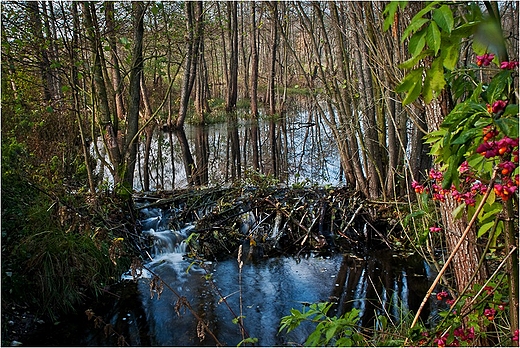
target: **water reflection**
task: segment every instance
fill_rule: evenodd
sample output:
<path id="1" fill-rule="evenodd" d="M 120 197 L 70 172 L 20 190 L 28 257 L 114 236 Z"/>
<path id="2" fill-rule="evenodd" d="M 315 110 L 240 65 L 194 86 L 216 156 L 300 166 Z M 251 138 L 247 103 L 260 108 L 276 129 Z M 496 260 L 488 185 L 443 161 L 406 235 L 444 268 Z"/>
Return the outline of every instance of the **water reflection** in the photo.
<path id="1" fill-rule="evenodd" d="M 376 315 L 383 314 L 396 324 L 409 309 L 416 310 L 421 299 L 417 290 L 426 283 L 424 277 L 415 273 L 416 269 L 406 265 L 395 264 L 381 256 L 370 256 L 363 260 L 343 255 L 334 255 L 328 258 L 308 256 L 303 258 L 273 258 L 259 262 L 247 264 L 242 268 L 241 283 L 236 259 L 207 264 L 206 268 L 211 276 L 211 281 L 205 271 L 184 259 L 177 252 L 167 256 L 163 254 L 150 267 L 181 296 L 185 296 L 199 317 L 203 318 L 221 343 L 228 345 L 237 345 L 242 339 L 239 328 L 233 321 L 234 316 L 243 315 L 245 328 L 250 336 L 258 338 L 260 346 L 288 345 L 301 345 L 314 328 L 308 324 L 303 325 L 289 334 L 278 333 L 280 318 L 289 314 L 292 307 L 302 311 L 304 304 L 325 301 L 337 301 L 336 315 L 357 307 L 361 312 L 360 325 L 374 328 Z M 197 336 L 197 320 L 186 310 L 181 310 L 179 315 L 175 307 L 178 298 L 166 289 L 159 299 L 150 295 L 149 279 L 140 279 L 138 285 L 139 293 L 138 298 L 146 314 L 146 334 L 152 346 L 212 346 L 217 343 L 208 335 L 202 343 Z M 226 297 L 227 305 L 220 300 L 221 296 Z M 339 278 L 345 279 L 345 283 L 338 283 Z M 239 309 L 242 300 L 242 313 Z M 413 282 L 407 281 L 411 277 Z"/>
<path id="2" fill-rule="evenodd" d="M 290 184 L 307 180 L 313 183 L 338 185 L 340 181 L 340 166 L 336 146 L 326 126 L 322 124 L 310 104 L 295 104 L 285 116 L 277 120 L 262 120 L 257 124 L 250 120 L 239 120 L 236 114 L 230 114 L 227 122 L 203 126 L 188 125 L 183 129 L 171 132 L 165 132 L 157 127 L 147 129 L 140 142 L 134 178 L 134 190 L 141 191 L 168 190 L 187 187 L 189 184 L 211 186 L 219 186 L 243 177 L 246 170 L 256 169 L 267 175 L 272 175 L 282 182 Z M 112 179 L 108 170 L 100 160 L 95 171 L 103 174 L 103 179 L 110 183 Z M 103 150 L 102 142 L 98 139 L 98 149 Z M 101 151 L 100 156 L 107 156 Z"/>

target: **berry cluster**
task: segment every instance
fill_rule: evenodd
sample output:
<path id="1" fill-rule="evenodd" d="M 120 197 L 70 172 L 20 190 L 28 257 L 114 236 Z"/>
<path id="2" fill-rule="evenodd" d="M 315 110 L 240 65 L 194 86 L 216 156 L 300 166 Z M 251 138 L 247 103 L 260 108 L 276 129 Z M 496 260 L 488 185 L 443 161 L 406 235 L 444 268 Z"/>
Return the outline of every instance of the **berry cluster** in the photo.
<path id="1" fill-rule="evenodd" d="M 512 174 L 518 166 L 519 157 L 519 153 L 518 149 L 519 145 L 519 139 L 512 139 L 506 136 L 498 140 L 495 140 L 500 133 L 493 127 L 489 126 L 483 129 L 484 137 L 484 142 L 477 148 L 476 152 L 487 158 L 497 158 L 501 161 L 498 165 L 500 170 L 501 178 L 501 182 L 494 185 L 494 190 L 495 194 L 505 201 L 511 198 L 519 186 L 519 178 L 518 174 L 516 174 L 513 181 Z"/>
<path id="2" fill-rule="evenodd" d="M 414 191 L 421 194 L 425 192 L 430 194 L 431 192 L 433 200 L 444 202 L 447 196 L 450 195 L 459 203 L 464 203 L 468 205 L 474 206 L 476 201 L 474 197 L 478 194 L 484 194 L 487 186 L 478 180 L 476 180 L 467 162 L 463 162 L 459 168 L 459 172 L 464 178 L 462 189 L 460 191 L 454 184 L 448 189 L 442 189 L 443 173 L 434 169 L 430 169 L 429 178 L 432 182 L 429 188 L 415 181 L 412 182 L 412 187 Z"/>
<path id="3" fill-rule="evenodd" d="M 512 174 L 518 166 L 519 158 L 519 139 L 512 139 L 506 136 L 496 141 L 496 139 L 500 133 L 492 126 L 488 126 L 483 128 L 484 142 L 477 148 L 476 152 L 488 159 L 497 158 L 501 161 L 498 165 L 501 175 L 500 182 L 494 184 L 493 188 L 496 195 L 506 202 L 517 191 L 519 184 L 519 176 L 517 173 L 513 179 Z M 466 161 L 460 165 L 459 170 L 462 180 L 462 188 L 458 189 L 453 184 L 450 189 L 442 189 L 443 172 L 433 169 L 430 170 L 429 177 L 432 183 L 428 186 L 423 185 L 414 180 L 411 185 L 415 192 L 421 194 L 426 192 L 432 195 L 433 200 L 444 202 L 447 195 L 451 195 L 458 203 L 464 203 L 467 205 L 474 206 L 476 201 L 474 197 L 478 194 L 484 194 L 487 186 L 477 179 Z"/>

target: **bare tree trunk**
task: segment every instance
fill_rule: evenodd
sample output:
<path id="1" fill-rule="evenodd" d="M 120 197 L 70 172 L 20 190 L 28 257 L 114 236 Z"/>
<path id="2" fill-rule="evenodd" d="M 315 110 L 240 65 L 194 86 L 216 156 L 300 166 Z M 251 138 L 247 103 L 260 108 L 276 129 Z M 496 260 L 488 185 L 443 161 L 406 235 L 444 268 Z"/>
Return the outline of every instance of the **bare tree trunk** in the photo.
<path id="1" fill-rule="evenodd" d="M 138 139 L 137 137 L 139 126 L 139 110 L 141 98 L 141 92 L 140 88 L 141 82 L 141 76 L 143 68 L 143 52 L 144 20 L 145 6 L 143 2 L 132 2 L 132 10 L 134 18 L 134 33 L 132 59 L 132 68 L 130 72 L 130 85 L 129 90 L 130 94 L 129 107 L 127 121 L 125 152 L 124 166 L 125 174 L 124 179 L 128 188 L 133 188 L 133 180 L 136 161 Z"/>
<path id="2" fill-rule="evenodd" d="M 268 84 L 268 91 L 269 113 L 271 115 L 275 115 L 276 113 L 275 85 L 276 71 L 276 61 L 278 42 L 278 11 L 277 2 L 271 2 L 269 3 L 271 10 L 271 44 L 270 51 L 271 55 L 270 60 L 270 66 Z"/>
<path id="3" fill-rule="evenodd" d="M 220 2 L 216 3 L 217 10 L 217 14 L 219 23 L 219 27 L 221 28 L 221 32 L 222 46 L 224 48 L 222 54 L 222 66 L 224 70 L 224 74 L 225 86 L 228 87 L 230 78 L 229 74 L 227 52 L 229 48 L 228 47 L 226 41 L 226 34 L 222 20 L 223 16 L 222 15 L 220 6 Z M 218 60 L 215 61 L 218 62 Z"/>
<path id="4" fill-rule="evenodd" d="M 200 41 L 202 18 L 203 14 L 201 1 L 193 2 L 189 1 L 185 3 L 186 9 L 186 27 L 187 31 L 186 46 L 186 62 L 185 69 L 181 91 L 181 97 L 178 116 L 175 126 L 178 129 L 183 127 L 187 113 L 189 100 L 195 80 L 198 60 L 198 53 Z"/>
<path id="5" fill-rule="evenodd" d="M 112 171 L 115 183 L 119 183 L 122 178 L 119 171 L 119 165 L 121 162 L 121 153 L 119 147 L 117 133 L 117 129 L 114 125 L 111 117 L 106 86 L 102 71 L 101 60 L 100 56 L 103 52 L 98 37 L 96 34 L 91 11 L 95 11 L 91 7 L 91 3 L 87 2 L 82 2 L 83 15 L 92 52 L 94 59 L 93 67 L 95 92 L 94 94 L 98 100 L 98 107 L 100 111 L 100 118 L 99 122 L 100 126 L 104 128 L 105 132 L 105 141 L 107 145 L 110 160 L 113 166 Z"/>
<path id="6" fill-rule="evenodd" d="M 54 16 L 53 1 L 46 1 L 41 2 L 45 29 L 45 33 L 47 38 L 46 43 L 50 66 L 46 68 L 48 69 L 48 78 L 50 85 L 50 89 L 53 100 L 62 100 L 63 98 L 62 86 L 59 73 L 56 68 L 51 68 L 54 66 L 59 66 L 59 62 L 60 58 L 57 45 L 58 40 L 57 37 L 55 24 L 56 20 Z M 49 7 L 47 12 L 47 2 Z"/>
<path id="7" fill-rule="evenodd" d="M 251 55 L 250 98 L 251 115 L 252 119 L 251 130 L 252 155 L 253 169 L 258 171 L 260 167 L 259 162 L 259 140 L 258 117 L 258 64 L 259 66 L 257 40 L 258 31 L 256 21 L 256 5 L 254 1 L 251 4 Z"/>
<path id="8" fill-rule="evenodd" d="M 37 55 L 39 59 L 38 63 L 42 82 L 44 99 L 48 102 L 53 99 L 52 88 L 52 78 L 50 70 L 50 63 L 43 35 L 43 28 L 39 6 L 37 1 L 29 1 L 27 5 L 28 12 L 32 27 L 32 35 L 36 41 Z"/>
<path id="9" fill-rule="evenodd" d="M 209 182 L 209 149 L 208 132 L 207 128 L 203 125 L 199 125 L 195 127 L 195 148 L 197 175 L 200 185 L 207 185 Z"/>
<path id="10" fill-rule="evenodd" d="M 194 160 L 192 156 L 191 152 L 184 128 L 179 128 L 175 130 L 175 131 L 180 147 L 184 165 L 186 174 L 187 181 L 189 186 L 196 186 L 200 185 L 200 182 Z"/>
<path id="11" fill-rule="evenodd" d="M 238 25 L 237 6 L 237 2 L 227 2 L 230 10 L 228 14 L 229 31 L 230 47 L 231 47 L 229 68 L 230 76 L 228 83 L 228 91 L 226 101 L 226 111 L 230 112 L 236 108 L 237 99 L 238 79 Z"/>
<path id="12" fill-rule="evenodd" d="M 244 83 L 243 85 L 245 89 L 244 94 L 244 98 L 250 98 L 250 75 L 249 60 L 247 55 L 248 51 L 246 46 L 247 42 L 244 37 L 244 35 L 241 35 L 240 45 L 242 54 L 242 60 L 244 76 Z M 244 22 L 244 18 L 248 18 L 244 13 L 245 4 L 241 4 L 240 9 L 240 19 L 241 27 L 240 31 L 246 34 L 247 30 L 247 26 Z"/>
<path id="13" fill-rule="evenodd" d="M 110 1 L 104 2 L 105 8 L 105 16 L 108 35 L 108 42 L 110 47 L 111 61 L 112 82 L 115 93 L 115 105 L 117 117 L 120 121 L 125 118 L 125 112 L 123 98 L 123 86 L 121 74 L 117 49 L 114 16 L 114 2 Z"/>
<path id="14" fill-rule="evenodd" d="M 146 192 L 150 190 L 150 178 L 151 174 L 149 161 L 152 141 L 153 136 L 155 127 L 155 123 L 152 123 L 145 128 L 145 133 L 146 137 L 145 144 L 145 150 L 143 160 L 143 188 Z M 144 105 L 144 113 L 143 117 L 146 123 L 153 116 L 151 107 L 150 102 L 148 96 L 148 90 L 144 78 L 144 74 L 141 74 L 141 87 L 140 91 L 143 107 Z"/>

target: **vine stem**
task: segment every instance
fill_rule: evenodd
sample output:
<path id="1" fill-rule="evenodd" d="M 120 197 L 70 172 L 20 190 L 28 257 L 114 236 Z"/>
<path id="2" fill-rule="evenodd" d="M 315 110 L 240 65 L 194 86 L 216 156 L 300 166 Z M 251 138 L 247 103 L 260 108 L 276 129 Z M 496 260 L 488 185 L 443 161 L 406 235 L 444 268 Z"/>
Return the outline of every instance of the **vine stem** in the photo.
<path id="1" fill-rule="evenodd" d="M 485 194 L 472 217 L 468 225 L 462 234 L 453 250 L 427 292 L 417 312 L 411 325 L 411 329 L 415 326 L 422 311 L 425 305 L 439 281 L 447 269 L 458 250 L 462 244 L 467 235 L 470 231 L 491 192 L 493 189 L 493 185 L 498 171 L 498 167 L 495 167 L 491 179 L 489 183 Z M 408 340 L 408 336 L 403 344 L 406 345 Z"/>

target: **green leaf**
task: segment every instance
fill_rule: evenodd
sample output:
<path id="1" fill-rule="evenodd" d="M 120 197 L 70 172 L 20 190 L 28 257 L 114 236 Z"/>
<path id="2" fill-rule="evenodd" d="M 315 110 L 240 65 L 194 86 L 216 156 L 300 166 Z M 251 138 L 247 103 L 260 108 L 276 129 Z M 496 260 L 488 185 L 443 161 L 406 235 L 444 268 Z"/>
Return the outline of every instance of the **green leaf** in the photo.
<path id="1" fill-rule="evenodd" d="M 435 94 L 440 92 L 444 87 L 446 83 L 444 76 L 444 69 L 442 64 L 442 60 L 438 56 L 432 63 L 430 69 L 427 70 L 423 89 L 423 93 L 424 99 L 426 103 L 430 103 L 433 98 L 434 98 Z"/>
<path id="2" fill-rule="evenodd" d="M 462 132 L 458 136 L 454 137 L 451 143 L 452 144 L 454 145 L 467 143 L 468 141 L 473 139 L 477 136 L 482 134 L 482 130 L 480 129 L 475 128 L 471 128 Z"/>
<path id="3" fill-rule="evenodd" d="M 422 16 L 431 11 L 431 9 L 435 7 L 439 2 L 440 1 L 435 1 L 428 4 L 421 10 L 412 18 L 411 23 L 413 23 L 422 19 Z"/>
<path id="4" fill-rule="evenodd" d="M 403 33 L 402 40 L 401 38 L 401 43 L 403 43 L 406 38 L 411 34 L 413 34 L 422 28 L 424 24 L 425 24 L 431 20 L 425 18 L 421 18 L 419 19 L 411 22 L 409 26 L 407 27 Z"/>
<path id="5" fill-rule="evenodd" d="M 305 342 L 304 346 L 316 347 L 316 346 L 320 345 L 321 333 L 322 332 L 316 329 L 315 331 L 311 333 Z"/>
<path id="6" fill-rule="evenodd" d="M 494 190 L 491 190 L 489 196 L 488 194 L 488 198 L 486 200 L 486 204 L 488 204 L 492 206 L 495 204 L 496 199 L 496 195 Z M 486 163 L 490 163 L 490 161 L 486 161 Z M 481 157 L 483 157 L 482 155 Z"/>
<path id="7" fill-rule="evenodd" d="M 477 234 L 477 238 L 479 238 L 488 231 L 492 228 L 495 222 L 493 221 L 489 221 L 491 222 L 486 223 L 481 226 L 480 227 Z"/>
<path id="8" fill-rule="evenodd" d="M 495 75 L 489 84 L 488 88 L 484 94 L 484 98 L 487 103 L 491 104 L 498 100 L 501 100 L 505 89 L 512 83 L 511 71 L 506 69 Z"/>
<path id="9" fill-rule="evenodd" d="M 423 210 L 419 210 L 407 215 L 404 219 L 403 224 L 403 225 L 407 226 L 411 218 L 417 217 L 421 217 L 425 215 L 427 213 Z"/>
<path id="10" fill-rule="evenodd" d="M 465 123 L 470 116 L 477 115 L 488 114 L 485 106 L 481 104 L 469 100 L 462 103 L 457 104 L 451 112 L 447 115 L 442 124 L 442 128 L 447 128 L 453 130 L 459 127 L 461 123 Z"/>
<path id="11" fill-rule="evenodd" d="M 336 325 L 332 325 L 332 326 L 328 328 L 325 334 L 325 338 L 326 340 L 325 344 L 327 344 L 334 336 L 336 332 L 337 327 Z"/>
<path id="12" fill-rule="evenodd" d="M 432 21 L 428 27 L 427 31 L 426 32 L 426 41 L 428 44 L 429 48 L 433 50 L 434 51 L 434 55 L 437 55 L 438 51 L 439 51 L 441 43 L 441 36 L 440 31 L 436 23 Z"/>
<path id="13" fill-rule="evenodd" d="M 426 28 L 424 28 L 412 35 L 409 42 L 408 49 L 409 53 L 413 56 L 412 57 L 419 55 L 422 51 L 426 43 L 425 37 L 426 35 Z"/>
<path id="14" fill-rule="evenodd" d="M 475 31 L 477 27 L 481 22 L 482 21 L 473 21 L 461 25 L 457 27 L 453 30 L 451 34 L 456 36 L 465 37 L 470 37 Z M 482 53 L 476 53 L 480 55 L 486 52 Z"/>
<path id="15" fill-rule="evenodd" d="M 483 210 L 482 209 L 483 214 L 479 218 L 479 222 L 482 223 L 489 222 L 487 221 L 491 218 L 495 219 L 496 215 L 496 214 L 500 213 L 503 209 L 502 205 L 498 202 L 494 202 L 493 204 L 486 203 Z"/>
<path id="16" fill-rule="evenodd" d="M 518 117 L 519 112 L 519 108 L 518 104 L 511 104 L 507 105 L 503 115 L 502 117 L 504 117 L 510 115 Z M 518 118 L 515 118 L 516 122 L 518 122 Z"/>
<path id="17" fill-rule="evenodd" d="M 416 56 L 413 56 L 409 59 L 399 65 L 400 70 L 401 69 L 412 69 L 419 61 L 428 56 L 433 55 L 433 50 L 425 50 Z"/>
<path id="18" fill-rule="evenodd" d="M 239 347 L 246 344 L 253 344 L 253 345 L 258 342 L 258 338 L 254 337 L 249 337 L 244 339 L 240 342 L 239 342 L 237 346 L 239 346 Z"/>
<path id="19" fill-rule="evenodd" d="M 443 62 L 443 66 L 447 69 L 451 71 L 451 70 L 455 69 L 458 62 L 460 50 L 460 44 L 461 38 L 458 36 L 450 36 L 445 34 L 441 34 L 441 39 L 442 43 L 441 50 L 441 57 Z"/>
<path id="20" fill-rule="evenodd" d="M 519 137 L 519 120 L 516 116 L 516 118 L 508 118 L 502 117 L 495 120 L 494 119 L 494 123 L 497 125 L 501 132 L 502 132 L 509 137 L 513 139 Z"/>
<path id="21" fill-rule="evenodd" d="M 397 92 L 406 92 L 406 96 L 403 101 L 403 104 L 406 105 L 410 104 L 418 98 L 421 92 L 422 86 L 422 78 L 423 68 L 417 68 L 408 73 L 405 77 L 403 81 L 396 89 Z"/>
<path id="22" fill-rule="evenodd" d="M 466 205 L 467 204 L 463 203 L 458 206 L 452 211 L 452 217 L 453 215 L 454 219 L 458 219 L 461 218 L 463 213 L 464 213 L 466 206 Z"/>
<path id="23" fill-rule="evenodd" d="M 490 243 L 490 247 L 491 249 L 496 248 L 497 242 L 498 237 L 500 236 L 504 229 L 504 221 L 500 220 L 497 223 L 497 224 Z"/>
<path id="24" fill-rule="evenodd" d="M 386 32 L 394 22 L 395 15 L 397 11 L 398 7 L 399 4 L 395 1 L 391 1 L 385 8 L 383 12 L 384 22 L 383 28 L 384 32 Z"/>
<path id="25" fill-rule="evenodd" d="M 424 142 L 428 144 L 439 140 L 440 139 L 444 138 L 447 133 L 447 130 L 442 128 L 441 129 L 431 132 L 424 136 Z"/>
<path id="26" fill-rule="evenodd" d="M 452 30 L 454 25 L 454 21 L 453 14 L 450 8 L 446 5 L 442 5 L 441 7 L 433 10 L 432 18 L 442 30 L 450 34 Z"/>

